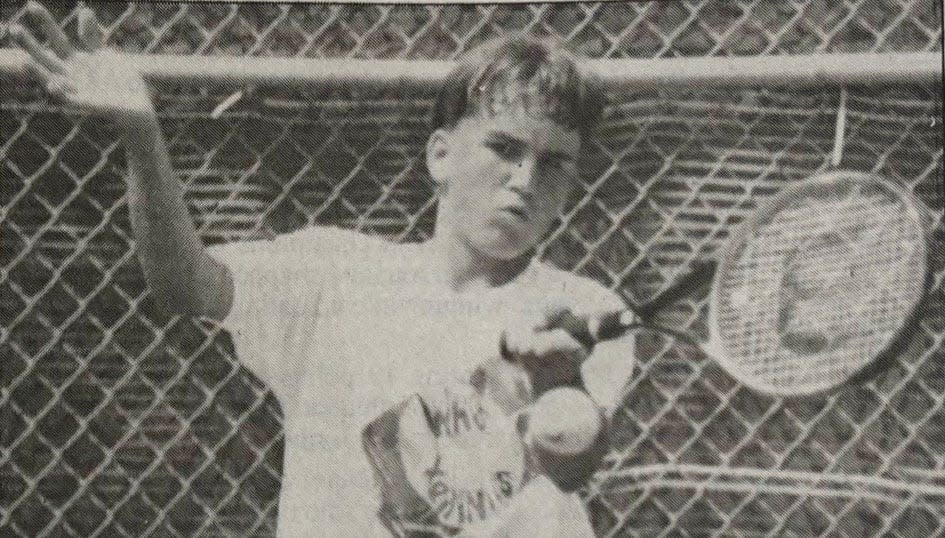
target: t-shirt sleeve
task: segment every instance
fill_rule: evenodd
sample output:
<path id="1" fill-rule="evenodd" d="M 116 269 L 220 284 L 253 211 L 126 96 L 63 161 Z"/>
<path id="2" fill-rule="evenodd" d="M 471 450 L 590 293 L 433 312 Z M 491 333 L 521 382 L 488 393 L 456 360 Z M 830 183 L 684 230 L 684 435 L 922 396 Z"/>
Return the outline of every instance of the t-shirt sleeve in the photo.
<path id="1" fill-rule="evenodd" d="M 308 228 L 269 240 L 237 242 L 209 247 L 210 256 L 229 267 L 234 283 L 233 306 L 221 325 L 231 333 L 240 362 L 268 385 L 285 405 L 285 398 L 293 394 L 304 372 L 306 356 L 296 352 L 301 337 L 311 337 L 318 326 L 317 321 L 348 259 L 346 247 L 357 233 L 334 228 Z"/>

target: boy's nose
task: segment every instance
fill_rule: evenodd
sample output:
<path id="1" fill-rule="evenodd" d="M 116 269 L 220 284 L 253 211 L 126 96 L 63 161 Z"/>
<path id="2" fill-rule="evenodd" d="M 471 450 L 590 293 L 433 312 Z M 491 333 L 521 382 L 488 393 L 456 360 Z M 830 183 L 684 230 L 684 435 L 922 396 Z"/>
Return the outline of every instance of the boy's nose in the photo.
<path id="1" fill-rule="evenodd" d="M 534 159 L 526 159 L 521 160 L 512 168 L 507 186 L 512 189 L 518 192 L 531 194 L 538 170 L 537 164 Z"/>

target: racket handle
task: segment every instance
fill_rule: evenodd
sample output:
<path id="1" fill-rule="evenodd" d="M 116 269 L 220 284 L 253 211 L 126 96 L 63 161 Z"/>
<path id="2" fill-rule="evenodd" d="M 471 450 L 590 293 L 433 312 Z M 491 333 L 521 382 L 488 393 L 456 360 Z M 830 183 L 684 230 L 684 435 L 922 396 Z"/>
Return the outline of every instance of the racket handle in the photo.
<path id="1" fill-rule="evenodd" d="M 568 311 L 561 314 L 551 321 L 548 328 L 561 328 L 567 332 L 587 349 L 591 350 L 599 342 L 620 337 L 636 325 L 634 321 L 634 315 L 629 309 L 607 313 L 599 317 L 590 320 L 579 317 Z"/>

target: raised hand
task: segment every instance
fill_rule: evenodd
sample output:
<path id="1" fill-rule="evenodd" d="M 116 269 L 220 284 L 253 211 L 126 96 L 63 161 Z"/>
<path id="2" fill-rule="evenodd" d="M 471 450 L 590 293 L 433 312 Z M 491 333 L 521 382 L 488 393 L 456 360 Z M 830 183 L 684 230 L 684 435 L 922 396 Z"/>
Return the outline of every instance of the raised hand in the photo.
<path id="1" fill-rule="evenodd" d="M 175 174 L 145 82 L 141 75 L 125 57 L 102 48 L 103 34 L 94 14 L 87 7 L 80 8 L 78 20 L 78 40 L 71 42 L 46 9 L 32 1 L 27 7 L 30 22 L 48 39 L 49 47 L 42 46 L 33 33 L 20 26 L 11 27 L 11 33 L 30 56 L 26 68 L 45 85 L 50 94 L 68 107 L 114 120 L 119 128 L 127 155 L 128 171 L 127 175 L 129 214 L 143 273 L 155 297 L 172 312 L 223 319 L 232 304 L 233 282 L 228 269 L 210 257 L 200 240 L 183 199 L 183 187 Z"/>
<path id="2" fill-rule="evenodd" d="M 103 47 L 103 31 L 93 12 L 86 7 L 80 8 L 78 16 L 78 35 L 75 42 L 71 41 L 44 7 L 35 2 L 30 2 L 27 7 L 28 18 L 48 40 L 50 48 L 44 47 L 29 30 L 17 24 L 10 28 L 11 34 L 30 57 L 27 68 L 33 76 L 43 83 L 51 96 L 65 104 L 80 111 L 104 116 L 121 124 L 154 117 L 154 110 L 146 84 L 139 72 L 118 54 Z"/>

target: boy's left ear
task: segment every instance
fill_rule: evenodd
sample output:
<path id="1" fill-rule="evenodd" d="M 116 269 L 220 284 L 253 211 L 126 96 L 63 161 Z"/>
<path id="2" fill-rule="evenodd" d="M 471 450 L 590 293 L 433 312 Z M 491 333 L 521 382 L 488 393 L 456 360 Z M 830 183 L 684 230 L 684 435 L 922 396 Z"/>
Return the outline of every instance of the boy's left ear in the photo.
<path id="1" fill-rule="evenodd" d="M 449 134 L 442 129 L 438 129 L 429 136 L 426 147 L 426 157 L 427 167 L 431 177 L 438 185 L 443 186 L 447 180 L 448 172 L 447 161 L 451 150 Z"/>

